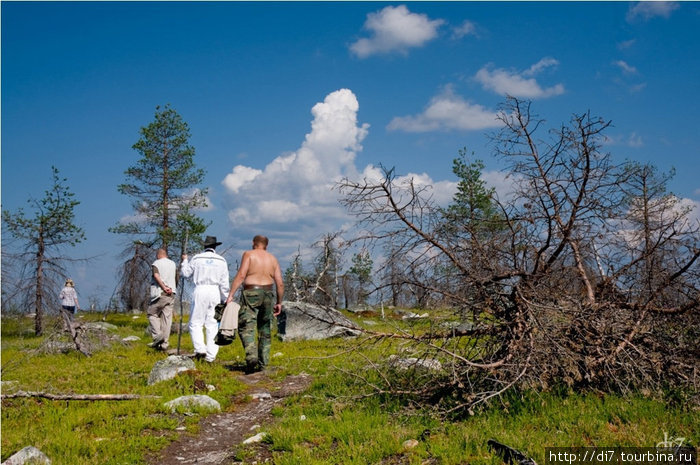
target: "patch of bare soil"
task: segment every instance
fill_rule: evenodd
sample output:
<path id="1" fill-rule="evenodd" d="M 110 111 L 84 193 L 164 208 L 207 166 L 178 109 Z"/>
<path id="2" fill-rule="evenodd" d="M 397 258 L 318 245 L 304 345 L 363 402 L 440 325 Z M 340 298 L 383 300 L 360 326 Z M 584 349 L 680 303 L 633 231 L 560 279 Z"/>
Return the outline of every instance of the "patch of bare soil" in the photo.
<path id="1" fill-rule="evenodd" d="M 311 377 L 305 374 L 289 376 L 280 382 L 275 382 L 262 372 L 249 375 L 239 375 L 239 379 L 250 386 L 249 391 L 234 400 L 235 411 L 206 416 L 201 421 L 198 435 L 184 434 L 170 445 L 149 459 L 149 463 L 156 465 L 207 464 L 215 465 L 237 463 L 234 449 L 246 439 L 258 433 L 254 426 L 268 423 L 271 419 L 271 411 L 274 406 L 290 396 L 305 391 L 311 383 Z M 272 457 L 264 444 L 256 448 L 256 462 L 261 463 Z M 257 394 L 252 401 L 244 402 L 245 398 Z"/>

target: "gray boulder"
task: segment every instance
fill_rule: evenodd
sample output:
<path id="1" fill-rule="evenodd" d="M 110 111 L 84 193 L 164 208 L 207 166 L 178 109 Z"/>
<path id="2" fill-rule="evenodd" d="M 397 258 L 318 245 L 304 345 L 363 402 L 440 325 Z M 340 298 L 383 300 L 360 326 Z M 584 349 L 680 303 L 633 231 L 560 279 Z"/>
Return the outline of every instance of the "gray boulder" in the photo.
<path id="1" fill-rule="evenodd" d="M 358 313 L 373 312 L 374 310 L 373 308 L 368 305 L 364 304 L 358 304 L 348 308 L 347 310 L 352 313 Z"/>
<path id="2" fill-rule="evenodd" d="M 194 413 L 202 411 L 206 412 L 221 411 L 221 407 L 218 401 L 206 395 L 190 395 L 186 396 L 183 396 L 170 401 L 163 405 L 172 412 L 176 412 L 180 408 L 189 413 Z"/>
<path id="3" fill-rule="evenodd" d="M 396 355 L 390 355 L 388 359 L 389 365 L 397 369 L 405 371 L 408 370 L 425 370 L 433 372 L 437 372 L 442 371 L 442 364 L 437 360 L 429 358 L 418 358 L 414 357 L 402 358 Z"/>
<path id="4" fill-rule="evenodd" d="M 179 373 L 183 371 L 194 370 L 196 369 L 195 363 L 191 358 L 184 356 L 171 355 L 164 359 L 156 362 L 149 376 L 148 385 L 152 385 L 162 381 L 174 378 Z"/>
<path id="5" fill-rule="evenodd" d="M 282 341 L 297 340 L 319 340 L 336 337 L 354 337 L 359 335 L 361 331 L 354 323 L 337 310 L 308 303 L 298 302 L 283 302 L 283 313 L 278 317 L 278 336 Z"/>
<path id="6" fill-rule="evenodd" d="M 48 354 L 66 354 L 76 350 L 75 343 L 70 342 L 66 341 L 54 340 L 50 340 L 43 344 L 40 348 L 41 351 Z"/>
<path id="7" fill-rule="evenodd" d="M 171 334 L 179 334 L 180 332 L 180 322 L 179 320 L 177 321 L 173 321 L 171 325 Z M 189 331 L 189 326 L 188 324 L 183 322 L 182 327 L 182 332 L 184 333 L 188 333 Z"/>
<path id="8" fill-rule="evenodd" d="M 34 446 L 29 446 L 22 449 L 10 457 L 0 465 L 23 465 L 27 464 L 45 465 L 43 464 L 49 465 L 53 462 L 42 452 Z"/>
<path id="9" fill-rule="evenodd" d="M 93 322 L 83 323 L 83 326 L 87 329 L 95 330 L 114 331 L 118 330 L 118 326 L 114 325 L 110 323 L 99 321 L 101 322 Z"/>

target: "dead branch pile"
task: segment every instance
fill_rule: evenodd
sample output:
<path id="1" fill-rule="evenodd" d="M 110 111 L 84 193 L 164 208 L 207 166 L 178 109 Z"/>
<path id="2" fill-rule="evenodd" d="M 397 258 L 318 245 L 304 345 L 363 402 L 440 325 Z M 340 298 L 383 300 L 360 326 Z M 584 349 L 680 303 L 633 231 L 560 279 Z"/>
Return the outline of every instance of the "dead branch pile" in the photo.
<path id="1" fill-rule="evenodd" d="M 575 115 L 569 124 L 549 133 L 547 141 L 536 138 L 543 121 L 531 114 L 529 104 L 511 98 L 500 113 L 503 129 L 493 136 L 497 154 L 505 159 L 514 191 L 502 200 L 464 169 L 453 205 L 444 210 L 431 201 L 429 187 L 386 170 L 360 182 L 346 179 L 339 186 L 348 209 L 357 215 L 363 232 L 356 239 L 392 252 L 387 259 L 406 271 L 377 286 L 408 286 L 419 289 L 433 304 L 454 308 L 461 324 L 448 331 L 441 327 L 427 334 L 405 335 L 415 359 L 440 361 L 441 369 L 424 371 L 425 363 L 396 377 L 390 366 L 367 364 L 377 375 L 357 375 L 377 392 L 400 394 L 413 401 L 438 405 L 443 412 L 466 412 L 513 388 L 567 386 L 576 388 L 623 392 L 682 388 L 697 396 L 700 377 L 700 226 L 680 199 L 665 191 L 669 176 L 659 174 L 653 167 L 634 163 L 614 164 L 609 154 L 602 152 L 603 131 L 611 124 L 588 114 Z"/>

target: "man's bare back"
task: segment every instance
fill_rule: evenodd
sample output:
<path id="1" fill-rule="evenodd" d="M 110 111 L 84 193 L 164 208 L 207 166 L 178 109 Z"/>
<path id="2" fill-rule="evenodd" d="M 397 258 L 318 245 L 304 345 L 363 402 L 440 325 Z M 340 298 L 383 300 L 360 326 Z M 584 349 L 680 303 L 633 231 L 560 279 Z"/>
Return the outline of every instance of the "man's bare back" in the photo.
<path id="1" fill-rule="evenodd" d="M 274 283 L 274 276 L 279 267 L 278 263 L 275 257 L 264 249 L 254 249 L 249 251 L 244 252 L 242 262 L 247 262 L 247 271 L 244 278 L 243 285 L 270 285 Z"/>
<path id="2" fill-rule="evenodd" d="M 277 315 L 282 311 L 282 302 L 284 291 L 284 285 L 280 268 L 276 257 L 266 250 L 267 244 L 267 238 L 256 236 L 253 243 L 253 249 L 243 253 L 239 269 L 231 284 L 230 291 L 226 303 L 231 302 L 239 286 L 243 285 L 245 288 L 249 286 L 271 286 L 274 282 L 276 289 L 277 303 L 274 307 L 274 314 Z M 262 243 L 259 238 L 264 239 Z"/>

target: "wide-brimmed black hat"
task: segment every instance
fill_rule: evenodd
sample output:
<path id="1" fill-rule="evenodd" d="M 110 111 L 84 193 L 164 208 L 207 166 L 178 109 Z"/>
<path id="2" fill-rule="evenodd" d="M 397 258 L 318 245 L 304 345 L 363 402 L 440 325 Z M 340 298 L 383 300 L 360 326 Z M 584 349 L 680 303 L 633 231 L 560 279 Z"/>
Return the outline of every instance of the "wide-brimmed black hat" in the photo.
<path id="1" fill-rule="evenodd" d="M 205 248 L 210 248 L 215 247 L 222 244 L 222 242 L 217 242 L 217 240 L 215 236 L 206 236 L 203 246 Z"/>

